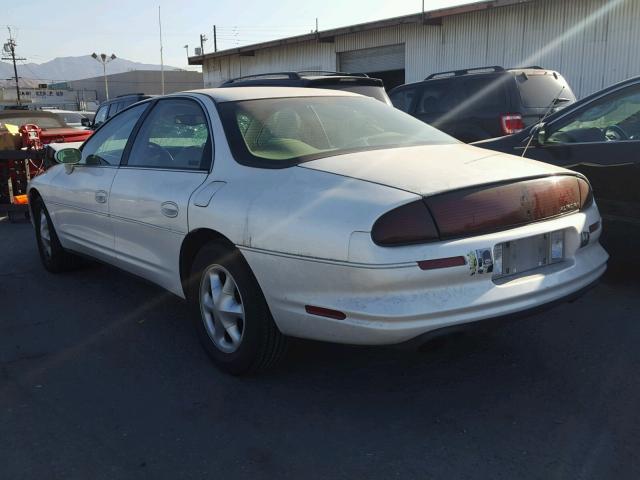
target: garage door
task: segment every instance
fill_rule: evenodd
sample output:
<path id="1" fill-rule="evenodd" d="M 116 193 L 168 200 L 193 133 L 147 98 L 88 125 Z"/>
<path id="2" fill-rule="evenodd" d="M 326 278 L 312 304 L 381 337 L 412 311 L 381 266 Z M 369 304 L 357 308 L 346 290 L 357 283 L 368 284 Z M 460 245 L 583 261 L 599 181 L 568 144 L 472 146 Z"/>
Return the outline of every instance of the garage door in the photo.
<path id="1" fill-rule="evenodd" d="M 404 44 L 387 46 L 343 52 L 339 53 L 339 60 L 340 70 L 346 72 L 378 72 L 394 70 L 404 70 L 405 66 L 405 49 Z"/>

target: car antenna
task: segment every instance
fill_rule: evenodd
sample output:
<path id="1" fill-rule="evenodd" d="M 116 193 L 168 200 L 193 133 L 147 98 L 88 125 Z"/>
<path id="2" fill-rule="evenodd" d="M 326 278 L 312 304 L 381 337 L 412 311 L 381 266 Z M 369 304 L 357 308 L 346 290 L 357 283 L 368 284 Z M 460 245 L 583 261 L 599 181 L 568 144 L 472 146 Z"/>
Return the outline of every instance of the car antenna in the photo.
<path id="1" fill-rule="evenodd" d="M 531 133 L 529 137 L 526 145 L 522 153 L 521 157 L 524 157 L 532 141 L 534 135 L 543 124 L 544 121 L 551 112 L 551 111 L 558 101 L 565 88 L 564 84 L 558 93 L 552 100 L 545 113 L 537 124 L 531 129 Z"/>

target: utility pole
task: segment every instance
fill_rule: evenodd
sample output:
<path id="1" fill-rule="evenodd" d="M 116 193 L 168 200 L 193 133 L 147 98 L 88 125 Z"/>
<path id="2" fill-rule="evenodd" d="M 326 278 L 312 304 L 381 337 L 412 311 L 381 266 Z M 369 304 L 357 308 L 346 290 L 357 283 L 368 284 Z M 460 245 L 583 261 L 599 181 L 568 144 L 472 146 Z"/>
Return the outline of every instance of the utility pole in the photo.
<path id="1" fill-rule="evenodd" d="M 160 49 L 161 71 L 161 91 L 163 96 L 165 93 L 164 66 L 163 61 L 163 50 L 162 35 L 161 14 L 161 10 L 159 5 L 158 8 L 159 31 L 160 41 Z"/>
<path id="2" fill-rule="evenodd" d="M 16 58 L 15 49 L 17 45 L 14 39 L 13 39 L 10 27 L 7 27 L 9 32 L 9 40 L 5 43 L 3 48 L 4 52 L 11 55 L 10 57 L 2 57 L 2 60 L 12 60 L 14 72 L 14 76 L 16 89 L 17 99 L 17 105 L 20 106 L 21 104 L 21 100 L 19 84 L 19 79 L 17 71 L 16 61 L 21 60 L 27 60 L 24 58 Z"/>
<path id="3" fill-rule="evenodd" d="M 204 34 L 200 34 L 201 56 L 202 55 L 204 55 L 204 42 L 208 40 Z"/>
<path id="4" fill-rule="evenodd" d="M 184 45 L 185 51 L 186 49 L 187 62 L 188 64 L 189 57 L 188 44 L 186 45 Z"/>
<path id="5" fill-rule="evenodd" d="M 107 77 L 106 72 L 106 64 L 117 58 L 112 52 L 111 56 L 107 56 L 106 54 L 102 53 L 98 56 L 95 52 L 90 56 L 102 64 L 103 68 L 104 83 L 105 85 L 106 100 L 109 100 L 109 94 Z"/>
<path id="6" fill-rule="evenodd" d="M 216 25 L 214 25 L 213 28 L 213 32 L 214 48 L 214 52 L 217 52 L 217 40 Z"/>

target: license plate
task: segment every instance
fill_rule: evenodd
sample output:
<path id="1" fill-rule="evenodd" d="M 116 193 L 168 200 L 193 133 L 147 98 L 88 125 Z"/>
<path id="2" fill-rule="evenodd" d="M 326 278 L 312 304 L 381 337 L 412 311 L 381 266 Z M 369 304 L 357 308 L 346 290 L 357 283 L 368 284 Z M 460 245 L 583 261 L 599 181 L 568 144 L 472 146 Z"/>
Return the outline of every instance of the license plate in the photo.
<path id="1" fill-rule="evenodd" d="M 565 250 L 564 231 L 562 230 L 497 244 L 494 248 L 494 261 L 493 278 L 499 278 L 516 275 L 560 262 L 564 259 Z"/>

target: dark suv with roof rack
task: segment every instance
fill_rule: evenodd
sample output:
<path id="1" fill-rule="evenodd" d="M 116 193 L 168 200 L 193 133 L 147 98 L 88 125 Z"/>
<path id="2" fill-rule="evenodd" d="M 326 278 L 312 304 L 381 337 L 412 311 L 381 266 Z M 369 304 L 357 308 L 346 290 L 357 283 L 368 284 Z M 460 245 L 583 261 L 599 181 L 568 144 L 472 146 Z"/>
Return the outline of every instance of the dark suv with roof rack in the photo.
<path id="1" fill-rule="evenodd" d="M 558 72 L 537 66 L 508 69 L 497 66 L 492 66 L 430 74 L 424 81 L 400 86 L 389 92 L 394 106 L 465 142 L 469 142 L 512 134 L 538 122 L 546 113 L 567 106 L 575 101 L 575 97 L 569 85 Z"/>
<path id="2" fill-rule="evenodd" d="M 367 74 L 320 71 L 299 71 L 297 72 L 281 72 L 260 74 L 245 76 L 229 80 L 223 83 L 220 87 L 261 86 L 276 86 L 299 87 L 329 89 L 349 91 L 374 98 L 390 105 L 392 104 L 385 90 L 382 80 L 375 78 L 370 78 Z"/>

